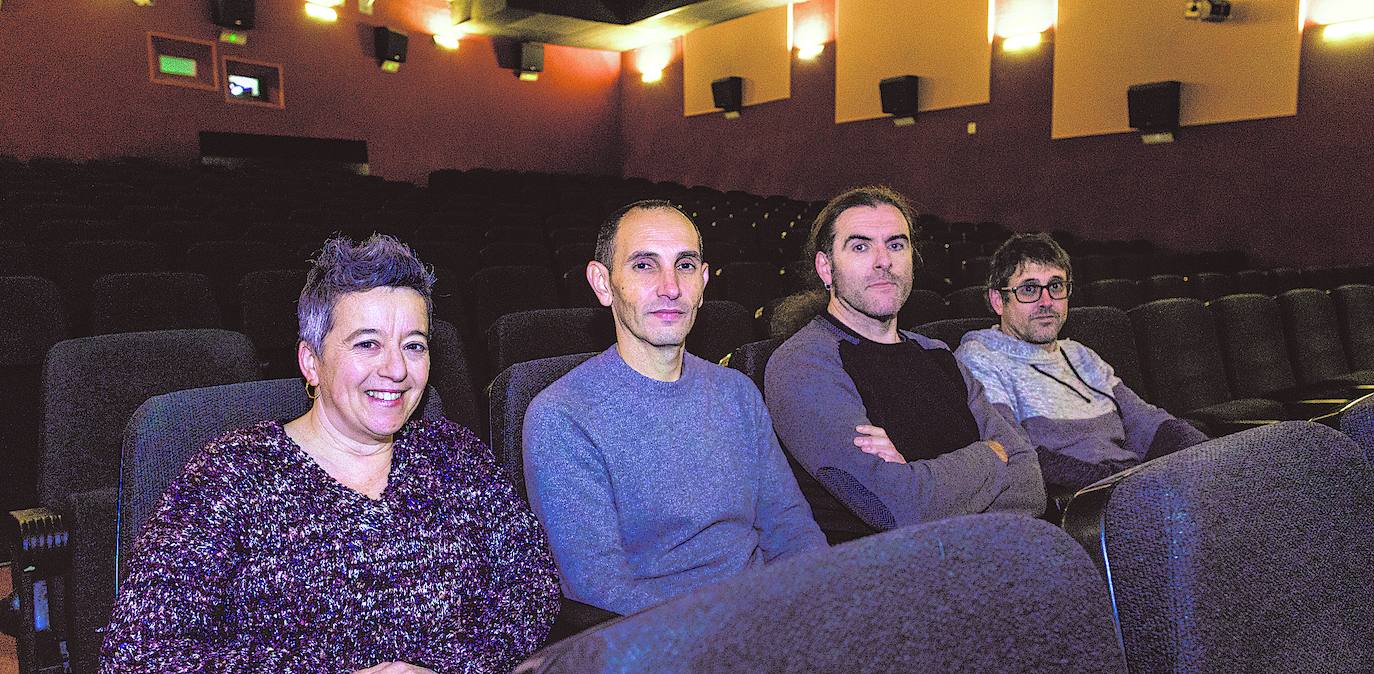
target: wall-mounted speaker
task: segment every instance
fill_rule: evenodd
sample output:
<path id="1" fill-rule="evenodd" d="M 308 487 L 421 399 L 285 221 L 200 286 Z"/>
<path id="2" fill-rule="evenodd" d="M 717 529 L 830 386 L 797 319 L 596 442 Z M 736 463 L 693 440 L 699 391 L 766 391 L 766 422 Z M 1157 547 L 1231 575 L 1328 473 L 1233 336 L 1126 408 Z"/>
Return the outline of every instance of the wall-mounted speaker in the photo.
<path id="1" fill-rule="evenodd" d="M 374 53 L 379 62 L 384 64 L 388 62 L 397 64 L 406 62 L 408 43 L 407 35 L 392 30 L 384 26 L 379 26 L 374 29 Z"/>
<path id="2" fill-rule="evenodd" d="M 255 6 L 254 0 L 211 0 L 211 11 L 213 23 L 218 26 L 235 29 L 250 29 L 254 28 Z"/>
<path id="3" fill-rule="evenodd" d="M 1128 86 L 1128 117 L 1130 126 L 1143 132 L 1150 133 L 1172 131 L 1179 128 L 1179 113 L 1181 85 L 1180 81 L 1162 81 Z"/>
<path id="4" fill-rule="evenodd" d="M 519 46 L 519 66 L 516 75 L 524 80 L 535 80 L 544 69 L 544 44 L 535 42 L 522 42 Z"/>
<path id="5" fill-rule="evenodd" d="M 744 80 L 736 75 L 715 80 L 711 84 L 713 103 L 715 107 L 723 110 L 727 118 L 733 118 L 738 117 L 743 105 L 742 86 Z"/>
<path id="6" fill-rule="evenodd" d="M 918 109 L 919 77 L 912 75 L 904 75 L 881 80 L 879 84 L 882 112 L 898 118 L 914 118 L 917 114 Z"/>

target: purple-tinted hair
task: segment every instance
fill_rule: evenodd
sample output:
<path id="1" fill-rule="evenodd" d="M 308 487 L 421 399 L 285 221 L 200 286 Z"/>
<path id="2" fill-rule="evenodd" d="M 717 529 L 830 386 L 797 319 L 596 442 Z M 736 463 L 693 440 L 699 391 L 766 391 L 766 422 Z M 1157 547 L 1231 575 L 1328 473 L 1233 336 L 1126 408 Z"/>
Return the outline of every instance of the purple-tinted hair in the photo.
<path id="1" fill-rule="evenodd" d="M 362 292 L 380 287 L 409 288 L 418 291 L 425 301 L 428 329 L 432 329 L 432 289 L 435 279 L 432 271 L 419 261 L 409 246 L 389 235 L 375 234 L 356 245 L 351 239 L 341 236 L 327 240 L 312 265 L 298 302 L 299 337 L 317 354 L 321 354 L 324 338 L 333 326 L 333 312 L 339 298 L 347 293 Z"/>

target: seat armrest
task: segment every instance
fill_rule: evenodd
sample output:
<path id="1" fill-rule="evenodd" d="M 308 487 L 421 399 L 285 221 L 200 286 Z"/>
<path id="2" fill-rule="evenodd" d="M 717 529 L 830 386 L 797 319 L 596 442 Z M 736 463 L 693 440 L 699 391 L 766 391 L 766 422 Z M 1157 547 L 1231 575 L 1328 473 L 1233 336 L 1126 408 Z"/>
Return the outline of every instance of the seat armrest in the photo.
<path id="1" fill-rule="evenodd" d="M 1059 526 L 1062 522 L 1063 514 L 1074 497 L 1077 491 L 1076 489 L 1062 485 L 1046 483 L 1046 512 L 1039 518 Z"/>
<path id="2" fill-rule="evenodd" d="M 12 552 L 10 572 L 13 594 L 4 602 L 2 623 L 5 631 L 15 637 L 15 650 L 20 672 L 63 671 L 64 662 L 54 624 L 65 627 L 65 619 L 51 614 L 49 608 L 47 579 L 66 574 L 70 567 L 69 530 L 62 513 L 43 507 L 12 511 L 0 520 L 6 542 Z"/>
<path id="3" fill-rule="evenodd" d="M 1279 420 L 1251 419 L 1253 420 L 1240 419 L 1236 420 L 1215 420 L 1209 424 L 1217 437 L 1272 424 L 1279 423 Z"/>
<path id="4" fill-rule="evenodd" d="M 4 520 L 5 536 L 12 555 L 11 559 L 16 569 L 45 577 L 64 573 L 68 568 L 70 559 L 68 526 L 60 512 L 44 507 L 38 507 L 9 512 Z"/>
<path id="5" fill-rule="evenodd" d="M 620 614 L 561 596 L 559 613 L 544 644 L 546 646 L 584 631 L 602 623 L 621 617 Z"/>
<path id="6" fill-rule="evenodd" d="M 1348 404 L 1349 400 L 1338 398 L 1328 398 L 1324 399 L 1311 399 L 1284 401 L 1283 405 L 1292 418 L 1309 420 L 1338 411 Z"/>

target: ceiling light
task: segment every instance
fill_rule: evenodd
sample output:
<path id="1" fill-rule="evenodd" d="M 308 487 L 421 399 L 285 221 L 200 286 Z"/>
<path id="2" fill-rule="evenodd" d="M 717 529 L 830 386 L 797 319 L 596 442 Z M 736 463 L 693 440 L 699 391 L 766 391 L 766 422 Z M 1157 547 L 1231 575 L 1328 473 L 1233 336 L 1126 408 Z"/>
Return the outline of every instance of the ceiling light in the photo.
<path id="1" fill-rule="evenodd" d="M 1325 41 L 1338 41 L 1374 35 L 1374 17 L 1364 19 L 1328 24 L 1323 30 L 1322 36 Z"/>
<path id="2" fill-rule="evenodd" d="M 338 20 L 338 13 L 334 8 L 308 1 L 305 5 L 305 11 L 307 15 L 317 20 L 328 22 L 333 22 Z"/>

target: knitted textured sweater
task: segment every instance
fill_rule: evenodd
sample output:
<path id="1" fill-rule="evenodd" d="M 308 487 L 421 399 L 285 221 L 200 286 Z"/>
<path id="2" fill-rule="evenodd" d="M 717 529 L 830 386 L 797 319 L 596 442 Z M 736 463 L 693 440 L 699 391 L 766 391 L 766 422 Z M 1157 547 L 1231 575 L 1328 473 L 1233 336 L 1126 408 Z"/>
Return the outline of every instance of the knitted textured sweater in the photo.
<path id="1" fill-rule="evenodd" d="M 444 672 L 507 672 L 538 646 L 557 612 L 558 594 L 552 562 L 538 522 L 495 466 L 489 450 L 470 432 L 446 420 L 410 421 L 395 437 L 389 484 L 376 502 L 334 480 L 286 434 L 280 422 L 266 422 L 226 434 L 198 452 L 168 489 L 132 551 L 102 653 L 102 672 L 349 672 L 387 661 L 402 661 Z"/>

